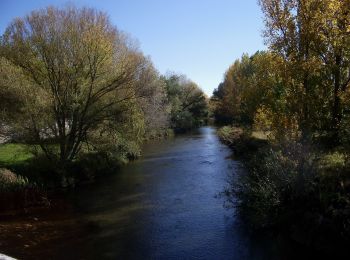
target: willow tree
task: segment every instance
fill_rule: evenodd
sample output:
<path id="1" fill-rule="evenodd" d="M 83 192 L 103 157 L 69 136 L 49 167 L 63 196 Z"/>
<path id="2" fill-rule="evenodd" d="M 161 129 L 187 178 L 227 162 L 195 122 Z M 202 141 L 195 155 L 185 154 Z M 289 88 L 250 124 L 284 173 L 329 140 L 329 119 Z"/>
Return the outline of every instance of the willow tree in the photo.
<path id="1" fill-rule="evenodd" d="M 73 7 L 62 9 L 48 8 L 33 12 L 24 18 L 17 18 L 7 28 L 2 38 L 1 47 L 1 55 L 20 71 L 26 79 L 26 83 L 19 86 L 20 91 L 26 94 L 23 115 L 18 123 L 22 126 L 22 130 L 28 132 L 31 140 L 39 144 L 47 156 L 53 159 L 57 158 L 62 162 L 72 161 L 82 148 L 84 143 L 93 145 L 99 139 L 89 138 L 96 132 L 101 134 L 107 131 L 116 131 L 114 126 L 122 113 L 128 110 L 129 106 L 128 101 L 133 102 L 136 95 L 133 83 L 142 69 L 145 59 L 134 49 L 125 35 L 112 26 L 106 14 L 89 8 L 78 9 Z M 59 153 L 57 149 L 56 142 L 59 146 Z"/>

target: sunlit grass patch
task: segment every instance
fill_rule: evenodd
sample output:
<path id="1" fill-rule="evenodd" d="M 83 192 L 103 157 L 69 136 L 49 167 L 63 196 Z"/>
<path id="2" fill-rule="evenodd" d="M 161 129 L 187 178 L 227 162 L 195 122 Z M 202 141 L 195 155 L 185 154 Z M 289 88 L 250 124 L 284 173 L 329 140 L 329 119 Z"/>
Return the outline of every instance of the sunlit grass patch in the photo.
<path id="1" fill-rule="evenodd" d="M 13 165 L 16 164 L 20 164 L 24 162 L 33 157 L 33 154 L 31 153 L 31 149 L 28 145 L 20 144 L 14 144 L 10 143 L 12 144 L 4 144 L 0 145 L 0 165 L 5 166 Z"/>

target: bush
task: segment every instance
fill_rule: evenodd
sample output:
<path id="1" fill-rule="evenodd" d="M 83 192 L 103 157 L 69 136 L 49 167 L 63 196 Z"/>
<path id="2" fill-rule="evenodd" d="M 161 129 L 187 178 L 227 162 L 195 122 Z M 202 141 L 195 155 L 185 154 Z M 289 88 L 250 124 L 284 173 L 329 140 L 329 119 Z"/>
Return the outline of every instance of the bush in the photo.
<path id="1" fill-rule="evenodd" d="M 28 185 L 28 179 L 21 176 L 17 175 L 8 169 L 0 168 L 0 192 L 4 192 L 13 191 L 17 190 L 22 189 Z"/>
<path id="2" fill-rule="evenodd" d="M 237 127 L 233 126 L 224 126 L 218 130 L 218 135 L 221 141 L 226 144 L 230 146 L 236 156 L 241 157 L 249 157 L 252 153 L 256 152 L 260 148 L 266 146 L 268 140 L 265 140 L 253 137 L 250 130 Z"/>
<path id="3" fill-rule="evenodd" d="M 30 183 L 27 178 L 16 174 L 11 171 L 7 169 L 1 168 L 0 171 L 0 214 L 12 214 L 18 211 L 22 211 L 30 207 L 50 207 L 50 201 L 48 200 L 46 191 L 43 190 L 33 183 Z"/>
<path id="4" fill-rule="evenodd" d="M 224 126 L 218 130 L 218 135 L 221 140 L 222 141 L 227 144 L 230 145 L 232 145 L 242 140 L 244 132 L 242 128 L 228 126 Z"/>
<path id="5" fill-rule="evenodd" d="M 297 241 L 305 245 L 312 246 L 319 250 L 341 250 L 350 240 L 350 160 L 346 152 L 335 151 L 324 154 L 315 153 L 309 146 L 295 142 L 281 142 L 274 145 L 270 145 L 260 148 L 245 158 L 246 171 L 240 171 L 234 178 L 226 191 L 230 202 L 255 230 L 268 228 L 283 231 Z"/>
<path id="6" fill-rule="evenodd" d="M 306 158 L 311 158 L 304 149 L 299 145 L 294 143 L 281 147 L 270 147 L 261 149 L 251 157 L 247 164 L 247 171 L 240 173 L 238 180 L 234 182 L 232 188 L 229 193 L 238 197 L 238 202 L 237 206 L 255 228 L 262 228 L 278 224 L 281 220 L 281 216 L 288 214 L 288 206 L 293 207 L 296 202 L 301 198 L 309 195 L 312 191 L 315 178 L 313 170 L 313 161 Z"/>
<path id="7" fill-rule="evenodd" d="M 96 152 L 94 153 L 88 153 L 80 155 L 78 159 L 70 165 L 70 166 L 67 170 L 66 178 L 64 181 L 68 182 L 67 184 L 73 180 L 77 182 L 88 180 L 90 180 L 108 173 L 115 172 L 118 167 L 122 164 L 124 164 L 124 161 L 114 156 L 111 158 L 109 154 Z"/>

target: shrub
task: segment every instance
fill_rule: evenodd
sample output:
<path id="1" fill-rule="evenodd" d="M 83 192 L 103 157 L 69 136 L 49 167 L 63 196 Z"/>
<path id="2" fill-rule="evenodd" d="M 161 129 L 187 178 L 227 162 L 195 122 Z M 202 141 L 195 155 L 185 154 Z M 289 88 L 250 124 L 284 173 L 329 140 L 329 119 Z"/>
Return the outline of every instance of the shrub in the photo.
<path id="1" fill-rule="evenodd" d="M 222 141 L 227 144 L 230 145 L 232 145 L 241 140 L 243 137 L 244 132 L 242 128 L 228 126 L 224 126 L 218 130 L 218 135 L 221 140 Z"/>
<path id="2" fill-rule="evenodd" d="M 290 213 L 285 211 L 294 207 L 294 203 L 303 197 L 308 196 L 313 189 L 314 178 L 313 165 L 313 161 L 310 156 L 303 148 L 302 146 L 296 143 L 291 143 L 283 146 L 263 148 L 253 155 L 247 164 L 247 171 L 240 173 L 239 177 L 233 184 L 229 193 L 238 197 L 237 206 L 245 216 L 249 219 L 253 227 L 260 228 L 274 225 L 281 221 L 280 217 Z"/>
<path id="3" fill-rule="evenodd" d="M 268 140 L 265 140 L 253 137 L 250 130 L 237 127 L 233 126 L 224 126 L 218 130 L 218 135 L 221 141 L 226 144 L 230 146 L 234 152 L 235 155 L 239 157 L 249 157 L 252 153 L 256 152 L 260 148 L 266 146 Z"/>
<path id="4" fill-rule="evenodd" d="M 22 189 L 28 185 L 28 179 L 24 177 L 17 175 L 8 169 L 0 168 L 0 192 L 5 192 L 17 190 Z"/>
<path id="5" fill-rule="evenodd" d="M 0 214 L 12 214 L 18 210 L 22 211 L 29 207 L 46 207 L 50 206 L 50 202 L 47 197 L 46 191 L 43 190 L 34 184 L 29 182 L 27 178 L 18 175 L 11 171 L 7 169 L 1 168 L 0 171 Z"/>
<path id="6" fill-rule="evenodd" d="M 315 153 L 311 146 L 292 141 L 280 143 L 263 147 L 245 157 L 245 169 L 234 176 L 226 192 L 230 202 L 254 229 L 272 228 L 284 232 L 300 243 L 323 250 L 340 251 L 350 240 L 350 160 L 346 151 L 333 151 L 326 154 Z"/>

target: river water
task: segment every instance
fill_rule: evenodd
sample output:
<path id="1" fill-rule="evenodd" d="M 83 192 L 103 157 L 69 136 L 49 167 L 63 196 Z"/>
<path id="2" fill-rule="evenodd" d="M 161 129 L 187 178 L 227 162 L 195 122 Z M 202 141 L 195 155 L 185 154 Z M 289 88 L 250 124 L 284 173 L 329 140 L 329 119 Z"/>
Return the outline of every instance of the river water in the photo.
<path id="1" fill-rule="evenodd" d="M 188 134 L 180 135 L 174 138 L 146 144 L 141 158 L 121 168 L 120 172 L 91 185 L 82 187 L 68 195 L 74 212 L 74 221 L 57 222 L 56 231 L 50 231 L 53 238 L 49 242 L 37 243 L 31 252 L 30 245 L 25 254 L 18 254 L 29 258 L 72 259 L 279 259 L 274 242 L 262 237 L 258 238 L 250 235 L 235 217 L 234 209 L 224 208 L 225 197 L 219 195 L 225 188 L 229 179 L 239 170 L 241 164 L 231 159 L 231 151 L 217 139 L 215 127 L 203 127 Z M 40 236 L 40 228 L 33 232 L 33 236 Z"/>

